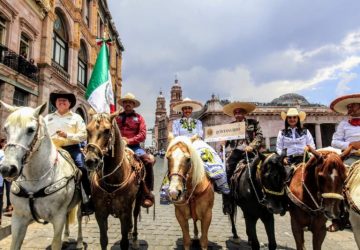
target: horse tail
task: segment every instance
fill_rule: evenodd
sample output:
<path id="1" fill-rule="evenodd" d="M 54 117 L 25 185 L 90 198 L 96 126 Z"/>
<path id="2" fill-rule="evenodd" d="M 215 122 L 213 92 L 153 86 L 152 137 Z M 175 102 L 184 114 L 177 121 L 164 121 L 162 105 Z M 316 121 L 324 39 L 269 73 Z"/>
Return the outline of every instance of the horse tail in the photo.
<path id="1" fill-rule="evenodd" d="M 78 206 L 76 206 L 72 208 L 68 213 L 67 218 L 67 222 L 68 224 L 72 224 L 76 222 L 75 221 L 77 213 Z"/>

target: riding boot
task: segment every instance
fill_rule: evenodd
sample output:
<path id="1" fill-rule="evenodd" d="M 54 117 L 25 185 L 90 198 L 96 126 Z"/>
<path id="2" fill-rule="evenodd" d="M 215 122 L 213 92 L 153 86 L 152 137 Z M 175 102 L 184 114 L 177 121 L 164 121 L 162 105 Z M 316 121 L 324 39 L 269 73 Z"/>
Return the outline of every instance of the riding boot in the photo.
<path id="1" fill-rule="evenodd" d="M 85 216 L 90 215 L 94 213 L 94 206 L 92 201 L 91 192 L 90 182 L 87 174 L 87 170 L 84 168 L 78 168 L 80 169 L 82 173 L 81 182 L 81 188 L 82 202 L 81 207 L 82 215 Z"/>
<path id="2" fill-rule="evenodd" d="M 295 166 L 293 165 L 285 165 L 285 172 L 286 174 L 285 183 L 289 183 L 290 182 L 295 170 Z"/>
<path id="3" fill-rule="evenodd" d="M 146 208 L 150 207 L 154 204 L 155 198 L 151 191 L 153 191 L 154 185 L 154 181 L 153 166 L 155 162 L 154 158 L 147 154 L 144 155 L 140 157 L 144 165 L 146 173 L 145 175 L 145 179 L 142 185 L 142 189 L 144 197 L 143 196 L 142 206 Z"/>

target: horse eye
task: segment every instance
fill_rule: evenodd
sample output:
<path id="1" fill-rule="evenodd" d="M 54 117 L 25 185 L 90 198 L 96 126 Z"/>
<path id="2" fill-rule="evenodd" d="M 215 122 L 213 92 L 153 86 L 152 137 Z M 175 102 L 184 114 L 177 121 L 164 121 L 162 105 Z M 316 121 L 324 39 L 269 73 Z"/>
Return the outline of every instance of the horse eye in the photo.
<path id="1" fill-rule="evenodd" d="M 108 135 L 110 133 L 110 129 L 106 129 L 105 128 L 104 133 Z"/>
<path id="2" fill-rule="evenodd" d="M 27 129 L 27 134 L 31 134 L 35 132 L 35 129 L 32 127 L 31 127 Z"/>

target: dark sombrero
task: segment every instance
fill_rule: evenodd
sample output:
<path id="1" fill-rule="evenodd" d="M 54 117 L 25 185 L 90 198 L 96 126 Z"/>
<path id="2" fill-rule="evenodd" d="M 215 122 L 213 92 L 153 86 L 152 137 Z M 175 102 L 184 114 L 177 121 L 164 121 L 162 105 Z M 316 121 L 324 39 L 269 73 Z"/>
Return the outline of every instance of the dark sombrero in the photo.
<path id="1" fill-rule="evenodd" d="M 70 109 L 74 107 L 76 104 L 76 98 L 74 94 L 72 93 L 67 92 L 62 90 L 58 91 L 55 91 L 50 94 L 50 102 L 55 108 L 56 106 L 56 100 L 59 98 L 63 98 L 68 99 L 71 104 L 70 105 Z"/>

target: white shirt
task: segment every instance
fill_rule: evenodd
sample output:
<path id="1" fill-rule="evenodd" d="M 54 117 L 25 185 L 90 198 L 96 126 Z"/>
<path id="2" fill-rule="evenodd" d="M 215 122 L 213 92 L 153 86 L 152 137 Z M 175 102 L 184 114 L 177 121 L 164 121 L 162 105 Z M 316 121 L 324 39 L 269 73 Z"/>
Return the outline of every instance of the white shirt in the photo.
<path id="1" fill-rule="evenodd" d="M 280 130 L 278 135 L 277 140 L 276 150 L 278 154 L 281 154 L 282 150 L 286 148 L 287 150 L 287 156 L 294 155 L 303 155 L 305 146 L 309 145 L 313 148 L 315 149 L 315 146 L 313 138 L 311 134 L 307 129 L 303 129 L 303 130 L 299 135 L 298 130 L 295 126 L 295 128 L 290 128 L 286 130 L 288 131 L 282 130 Z"/>
<path id="2" fill-rule="evenodd" d="M 84 121 L 81 116 L 71 111 L 61 116 L 56 110 L 56 112 L 49 114 L 45 118 L 45 122 L 47 126 L 50 136 L 56 146 L 59 147 L 73 145 L 77 144 L 86 140 L 87 138 L 86 126 Z M 55 132 L 60 130 L 67 133 L 67 138 L 60 137 Z"/>
<path id="3" fill-rule="evenodd" d="M 339 123 L 335 133 L 333 134 L 331 146 L 343 150 L 347 148 L 349 146 L 350 142 L 360 141 L 360 126 L 354 126 L 349 123 L 348 120 L 344 120 Z"/>
<path id="4" fill-rule="evenodd" d="M 195 135 L 197 135 L 201 137 L 202 138 L 203 137 L 203 133 L 202 122 L 199 120 L 191 118 L 187 118 L 183 117 L 183 118 L 175 120 L 172 127 L 172 132 L 175 137 L 180 136 L 184 136 L 191 137 Z"/>
<path id="5" fill-rule="evenodd" d="M 4 158 L 4 152 L 1 148 L 0 151 L 0 166 Z M 4 186 L 3 185 L 3 178 L 1 174 L 0 175 L 0 187 Z"/>

